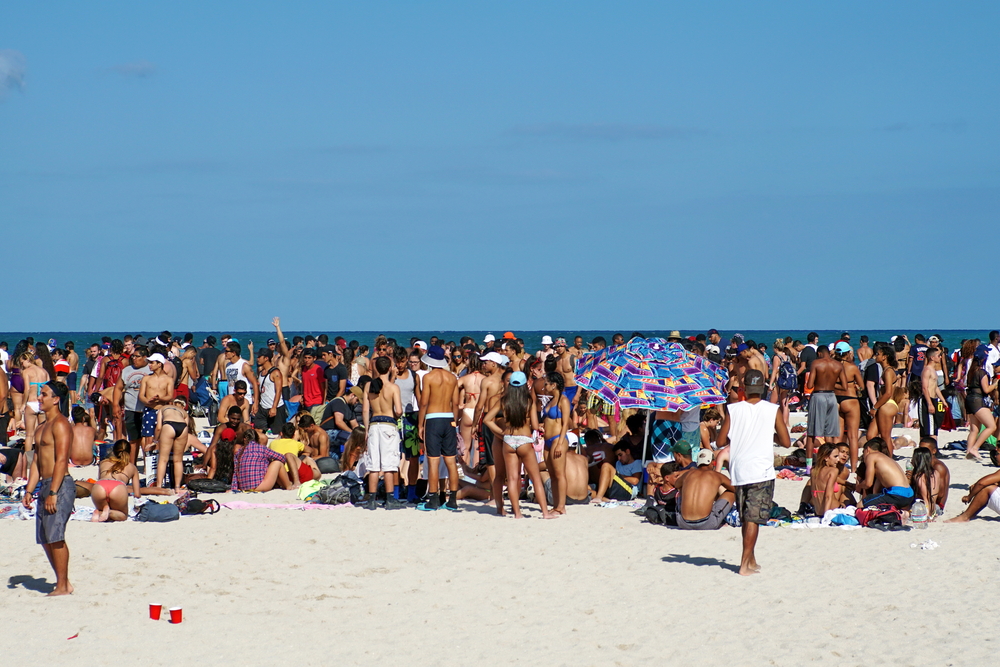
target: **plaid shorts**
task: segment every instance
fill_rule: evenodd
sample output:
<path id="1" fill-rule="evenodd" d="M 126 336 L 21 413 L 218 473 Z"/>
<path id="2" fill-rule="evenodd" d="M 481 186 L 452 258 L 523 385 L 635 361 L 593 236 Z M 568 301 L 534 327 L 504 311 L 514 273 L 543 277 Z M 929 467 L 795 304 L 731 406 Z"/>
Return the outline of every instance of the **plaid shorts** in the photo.
<path id="1" fill-rule="evenodd" d="M 772 506 L 774 486 L 774 479 L 765 481 L 735 487 L 735 503 L 743 523 L 755 523 L 761 525 L 765 525 L 769 519 Z"/>

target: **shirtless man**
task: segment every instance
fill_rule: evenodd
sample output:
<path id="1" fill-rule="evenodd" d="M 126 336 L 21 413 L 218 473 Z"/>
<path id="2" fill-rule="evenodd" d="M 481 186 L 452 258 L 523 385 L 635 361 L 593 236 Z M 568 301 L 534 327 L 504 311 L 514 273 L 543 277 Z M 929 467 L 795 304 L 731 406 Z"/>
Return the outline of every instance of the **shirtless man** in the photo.
<path id="1" fill-rule="evenodd" d="M 862 503 L 864 507 L 884 503 L 891 504 L 900 509 L 908 509 L 914 501 L 914 494 L 902 469 L 888 454 L 888 448 L 883 439 L 876 436 L 865 443 L 864 456 L 864 477 L 859 476 L 856 490 L 863 498 Z M 871 492 L 871 495 L 864 497 L 864 492 Z"/>
<path id="2" fill-rule="evenodd" d="M 45 413 L 45 422 L 38 427 L 35 436 L 36 455 L 33 460 L 26 489 L 34 489 L 40 480 L 39 505 L 36 511 L 36 540 L 43 548 L 56 576 L 56 585 L 50 596 L 67 595 L 74 592 L 68 577 L 69 550 L 65 540 L 65 527 L 74 509 L 75 493 L 75 484 L 68 472 L 70 447 L 73 439 L 72 428 L 68 420 L 60 413 L 60 401 L 68 396 L 68 389 L 62 383 L 48 382 L 41 387 L 38 397 L 41 411 Z M 31 492 L 26 492 L 21 502 L 29 510 L 33 504 Z"/>
<path id="3" fill-rule="evenodd" d="M 591 500 L 591 489 L 589 485 L 587 457 L 569 450 L 566 454 L 565 472 L 566 488 L 565 504 L 589 504 Z M 548 504 L 554 505 L 551 476 L 547 471 L 541 472 Z"/>
<path id="4" fill-rule="evenodd" d="M 747 361 L 748 363 L 748 368 L 759 370 L 766 378 L 769 373 L 767 362 L 763 354 L 758 348 L 754 341 L 747 341 L 748 353 Z"/>
<path id="5" fill-rule="evenodd" d="M 940 347 L 928 347 L 925 353 L 925 362 L 921 375 L 922 394 L 918 408 L 920 437 L 937 436 L 937 417 L 940 405 L 943 410 L 947 404 L 937 382 L 937 367 L 941 360 L 942 353 Z"/>
<path id="6" fill-rule="evenodd" d="M 565 339 L 561 337 L 556 339 L 554 346 L 557 362 L 557 371 L 563 375 L 565 384 L 563 393 L 569 400 L 573 411 L 575 412 L 577 402 L 578 388 L 575 379 L 576 358 L 568 351 Z"/>
<path id="7" fill-rule="evenodd" d="M 275 328 L 278 337 L 275 356 L 273 362 L 280 372 L 282 376 L 286 381 L 283 388 L 283 397 L 286 401 L 290 399 L 290 382 L 292 366 L 292 356 L 291 351 L 286 341 L 280 326 L 280 318 L 274 317 L 272 320 L 272 324 Z"/>
<path id="8" fill-rule="evenodd" d="M 93 449 L 95 442 L 96 431 L 92 425 L 85 409 L 80 406 L 74 406 L 72 410 L 73 424 L 73 441 L 70 454 L 70 463 L 75 466 L 86 466 L 94 463 Z"/>
<path id="9" fill-rule="evenodd" d="M 854 353 L 861 364 L 873 357 L 873 349 L 868 345 L 869 341 L 868 336 L 864 335 L 860 337 L 860 345 Z"/>
<path id="10" fill-rule="evenodd" d="M 396 420 L 402 413 L 399 387 L 389 379 L 392 363 L 387 355 L 375 358 L 374 367 L 378 376 L 369 383 L 363 399 L 363 420 L 367 433 L 367 446 L 364 458 L 365 467 L 368 471 L 368 484 L 369 494 L 365 501 L 365 508 L 374 511 L 377 507 L 376 495 L 380 471 L 383 475 L 386 493 L 385 509 L 398 509 L 406 506 L 395 497 L 396 476 L 400 459 L 400 439 Z"/>
<path id="11" fill-rule="evenodd" d="M 174 382 L 165 371 L 165 367 L 168 363 L 165 357 L 159 353 L 154 353 L 148 357 L 147 362 L 152 373 L 143 377 L 140 384 L 139 393 L 139 400 L 145 407 L 142 416 L 142 426 L 140 431 L 143 441 L 144 450 L 148 450 L 155 432 L 157 417 L 159 408 L 170 403 L 174 397 Z"/>
<path id="12" fill-rule="evenodd" d="M 732 486 L 729 478 L 709 467 L 703 468 L 697 467 L 677 476 L 673 483 L 678 492 L 677 499 L 677 527 L 686 530 L 717 530 L 725 523 L 725 519 L 735 500 L 735 490 Z"/>
<path id="13" fill-rule="evenodd" d="M 506 357 L 495 352 L 489 352 L 480 357 L 484 376 L 480 384 L 480 392 L 475 408 L 474 423 L 482 443 L 482 452 L 483 460 L 479 463 L 486 466 L 488 478 L 491 485 L 494 500 L 501 497 L 503 482 L 502 476 L 497 476 L 496 472 L 494 451 L 493 447 L 494 435 L 490 429 L 484 427 L 482 423 L 483 416 L 490 411 L 503 392 L 503 368 L 507 362 Z"/>
<path id="14" fill-rule="evenodd" d="M 812 391 L 808 408 L 807 439 L 807 471 L 811 471 L 813 454 L 815 449 L 822 441 L 836 443 L 842 434 L 835 391 L 838 381 L 843 388 L 849 386 L 844 365 L 831 357 L 829 349 L 825 346 L 817 346 L 817 358 L 812 364 L 811 369 L 806 378 L 806 389 Z"/>
<path id="15" fill-rule="evenodd" d="M 456 460 L 457 449 L 456 426 L 459 421 L 459 398 L 458 381 L 449 370 L 443 349 L 432 345 L 420 360 L 431 369 L 423 378 L 420 402 L 419 433 L 427 454 L 429 500 L 418 505 L 418 510 L 431 511 L 441 509 L 439 490 L 440 459 L 443 455 L 448 472 L 449 497 L 443 508 L 458 512 L 457 497 L 459 482 Z"/>
<path id="16" fill-rule="evenodd" d="M 312 416 L 307 413 L 299 415 L 298 424 L 299 428 L 308 439 L 307 448 L 308 455 L 313 458 L 319 458 L 328 457 L 330 453 L 330 441 L 329 436 L 326 431 L 316 424 Z"/>
<path id="17" fill-rule="evenodd" d="M 967 522 L 978 515 L 984 508 L 988 507 L 1000 515 L 1000 470 L 989 474 L 979 479 L 969 487 L 968 494 L 962 497 L 962 502 L 968 504 L 967 508 L 959 515 L 945 521 L 945 523 L 956 523 Z"/>
<path id="18" fill-rule="evenodd" d="M 79 356 L 75 351 L 75 345 L 72 340 L 65 343 L 66 357 L 70 367 L 67 385 L 70 391 L 70 403 L 75 405 L 78 401 L 78 397 L 77 393 L 79 369 L 79 364 L 80 360 Z"/>
<path id="19" fill-rule="evenodd" d="M 732 358 L 730 370 L 730 381 L 728 397 L 730 403 L 741 401 L 745 399 L 745 395 L 743 387 L 743 378 L 746 372 L 749 368 L 750 348 L 744 343 L 740 343 L 736 348 L 736 356 Z"/>
<path id="20" fill-rule="evenodd" d="M 245 382 L 240 380 L 235 383 L 234 392 L 223 397 L 219 405 L 218 414 L 222 415 L 228 413 L 229 408 L 236 406 L 241 410 L 242 417 L 242 421 L 246 423 L 250 423 L 254 420 L 251 416 L 251 404 L 247 397 L 247 387 Z"/>

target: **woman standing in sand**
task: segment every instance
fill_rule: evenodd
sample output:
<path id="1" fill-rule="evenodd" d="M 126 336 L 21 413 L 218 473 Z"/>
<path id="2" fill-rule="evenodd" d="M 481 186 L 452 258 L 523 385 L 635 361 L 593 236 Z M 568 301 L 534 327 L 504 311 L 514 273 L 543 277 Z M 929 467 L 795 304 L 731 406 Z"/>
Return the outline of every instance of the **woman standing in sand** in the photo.
<path id="1" fill-rule="evenodd" d="M 880 384 L 880 395 L 876 403 L 871 410 L 872 421 L 867 434 L 867 440 L 878 436 L 887 442 L 891 442 L 892 427 L 898 411 L 898 406 L 893 397 L 896 381 L 896 359 L 894 347 L 886 343 L 877 343 L 875 347 L 874 359 L 883 369 Z"/>
<path id="2" fill-rule="evenodd" d="M 849 344 L 842 342 L 835 347 L 835 359 L 840 361 L 845 370 L 847 386 L 841 386 L 839 379 L 834 391 L 838 404 L 839 414 L 842 419 L 847 436 L 850 452 L 850 462 L 852 471 L 856 469 L 858 460 L 859 433 L 861 414 L 860 402 L 858 397 L 863 381 L 860 371 L 854 363 L 854 353 Z"/>
<path id="3" fill-rule="evenodd" d="M 462 440 L 467 451 L 474 452 L 473 439 L 475 408 L 480 394 L 483 377 L 481 370 L 482 363 L 478 354 L 470 354 L 466 365 L 467 373 L 458 380 L 458 387 L 461 418 L 459 427 Z M 461 351 L 457 351 L 452 354 L 461 355 Z M 470 461 L 470 466 L 476 463 Z"/>
<path id="4" fill-rule="evenodd" d="M 99 464 L 99 479 L 91 488 L 91 498 L 96 509 L 91 521 L 95 522 L 114 521 L 126 521 L 128 513 L 128 493 L 127 484 L 132 483 L 134 499 L 140 498 L 140 485 L 138 469 L 130 461 L 130 445 L 126 439 L 116 440 L 109 458 Z"/>
<path id="5" fill-rule="evenodd" d="M 571 403 L 564 393 L 564 379 L 562 373 L 552 372 L 545 376 L 544 394 L 554 397 L 544 408 L 536 404 L 534 408 L 536 414 L 541 414 L 543 419 L 544 444 L 546 469 L 550 476 L 552 483 L 553 512 L 557 514 L 565 514 L 567 482 L 566 467 L 569 444 L 566 434 L 572 417 Z"/>
<path id="6" fill-rule="evenodd" d="M 17 365 L 20 369 L 20 374 L 23 380 L 24 392 L 24 413 L 25 439 L 24 444 L 25 452 L 33 452 L 35 431 L 39 422 L 38 416 L 41 412 L 39 401 L 40 389 L 51 377 L 48 372 L 36 364 L 35 354 L 30 350 L 23 353 L 18 359 Z"/>
<path id="7" fill-rule="evenodd" d="M 494 434 L 502 439 L 501 449 L 506 470 L 508 493 L 515 518 L 522 518 L 519 501 L 521 485 L 519 472 L 522 464 L 525 468 L 536 490 L 535 497 L 545 519 L 559 516 L 548 511 L 545 495 L 540 491 L 544 489 L 533 445 L 532 422 L 536 421 L 532 414 L 532 400 L 526 377 L 523 372 L 515 372 L 510 375 L 509 383 L 502 397 L 487 414 L 484 423 Z M 499 516 L 505 516 L 502 494 L 497 494 L 496 499 Z M 506 427 L 502 428 L 496 422 L 498 414 L 502 411 Z"/>
<path id="8" fill-rule="evenodd" d="M 991 384 L 989 376 L 984 369 L 983 365 L 987 358 L 985 353 L 976 352 L 973 357 L 966 378 L 966 394 L 965 405 L 969 426 L 966 458 L 980 462 L 979 449 L 994 432 L 996 428 L 996 422 L 992 413 L 993 404 L 990 394 L 997 390 L 1000 379 L 1000 373 Z"/>
<path id="9" fill-rule="evenodd" d="M 173 487 L 176 492 L 180 491 L 183 474 L 183 455 L 187 448 L 188 441 L 189 417 L 186 409 L 186 400 L 182 397 L 177 397 L 171 403 L 158 409 L 156 431 L 158 440 L 157 453 L 156 487 L 162 487 L 166 472 L 168 459 L 173 463 Z"/>
<path id="10" fill-rule="evenodd" d="M 769 384 L 771 388 L 769 401 L 780 405 L 780 411 L 787 425 L 789 421 L 789 410 L 788 406 L 789 394 L 796 380 L 794 373 L 795 366 L 788 353 L 783 339 L 779 338 L 774 341 Z M 786 363 L 790 371 L 786 371 L 786 378 L 782 379 L 781 369 Z M 779 386 L 779 379 L 787 386 Z"/>

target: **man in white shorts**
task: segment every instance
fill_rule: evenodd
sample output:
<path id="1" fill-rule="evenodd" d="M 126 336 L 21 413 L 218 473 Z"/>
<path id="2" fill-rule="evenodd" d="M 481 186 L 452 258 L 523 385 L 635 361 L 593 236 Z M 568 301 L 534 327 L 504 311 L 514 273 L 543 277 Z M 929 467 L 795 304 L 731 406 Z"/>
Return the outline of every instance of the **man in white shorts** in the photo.
<path id="1" fill-rule="evenodd" d="M 969 505 L 961 514 L 946 521 L 947 522 L 967 522 L 978 515 L 984 507 L 988 507 L 996 513 L 1000 515 L 1000 470 L 981 478 L 970 487 L 967 495 L 962 497 L 962 502 Z"/>
<path id="2" fill-rule="evenodd" d="M 369 383 L 363 399 L 363 419 L 367 434 L 367 445 L 363 464 L 368 473 L 369 496 L 365 499 L 364 507 L 373 511 L 377 508 L 376 495 L 380 471 L 383 475 L 386 494 L 385 509 L 397 509 L 405 507 L 394 495 L 400 459 L 400 438 L 396 419 L 403 414 L 399 387 L 389 379 L 391 364 L 389 357 L 379 357 L 375 360 L 374 367 L 378 376 Z"/>

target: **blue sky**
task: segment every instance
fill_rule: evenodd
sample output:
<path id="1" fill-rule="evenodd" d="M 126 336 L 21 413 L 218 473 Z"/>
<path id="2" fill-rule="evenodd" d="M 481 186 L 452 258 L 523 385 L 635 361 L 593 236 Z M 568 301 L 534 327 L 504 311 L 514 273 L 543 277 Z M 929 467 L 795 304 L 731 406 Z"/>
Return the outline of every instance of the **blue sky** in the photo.
<path id="1" fill-rule="evenodd" d="M 266 329 L 275 314 L 292 330 L 819 328 L 995 327 L 997 315 L 984 299 L 1000 210 L 1000 5 L 993 3 L 338 3 L 76 3 L 72 4 L 7 3 L 0 24 L 0 228 L 6 251 L 3 330 Z"/>

